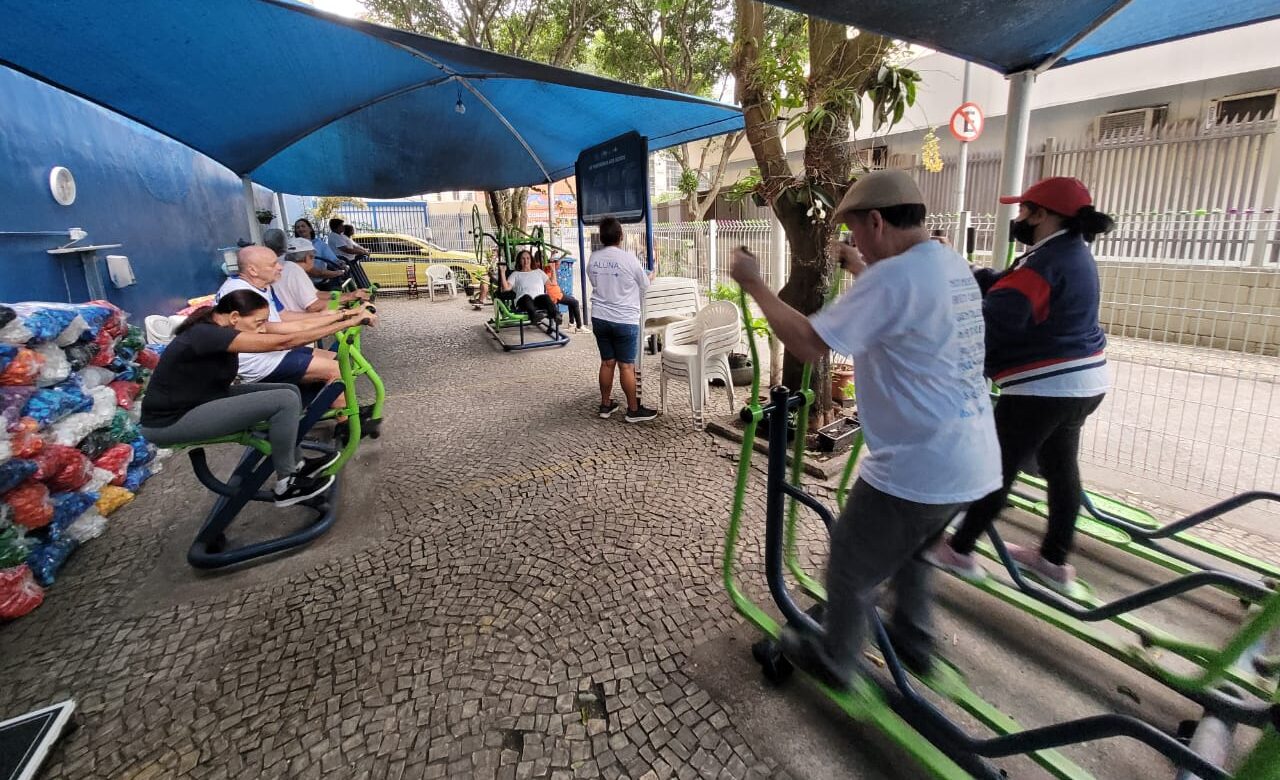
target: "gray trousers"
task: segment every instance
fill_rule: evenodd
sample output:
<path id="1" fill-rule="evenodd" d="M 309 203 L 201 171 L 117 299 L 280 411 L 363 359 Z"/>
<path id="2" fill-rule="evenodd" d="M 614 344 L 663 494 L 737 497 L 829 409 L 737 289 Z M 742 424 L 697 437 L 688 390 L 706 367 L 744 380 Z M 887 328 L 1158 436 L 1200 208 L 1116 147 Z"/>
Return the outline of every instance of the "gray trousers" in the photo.
<path id="1" fill-rule="evenodd" d="M 859 656 L 866 640 L 868 611 L 875 606 L 878 586 L 890 578 L 895 592 L 895 607 L 892 619 L 896 651 L 927 658 L 932 649 L 932 594 L 930 586 L 931 566 L 915 556 L 922 546 L 934 538 L 964 504 L 933 505 L 916 503 L 889 495 L 858 479 L 851 491 L 845 508 L 832 530 L 826 586 L 828 598 L 825 622 L 824 650 L 839 672 L 852 675 L 858 668 Z"/>
<path id="2" fill-rule="evenodd" d="M 208 402 L 193 408 L 172 424 L 162 427 L 141 427 L 142 436 L 158 445 L 165 446 L 198 441 L 237 433 L 265 420 L 269 423 L 268 439 L 271 445 L 274 470 L 281 477 L 293 475 L 302 456 L 297 446 L 297 431 L 302 409 L 301 397 L 298 387 L 291 384 L 253 383 L 232 386 L 228 397 Z"/>

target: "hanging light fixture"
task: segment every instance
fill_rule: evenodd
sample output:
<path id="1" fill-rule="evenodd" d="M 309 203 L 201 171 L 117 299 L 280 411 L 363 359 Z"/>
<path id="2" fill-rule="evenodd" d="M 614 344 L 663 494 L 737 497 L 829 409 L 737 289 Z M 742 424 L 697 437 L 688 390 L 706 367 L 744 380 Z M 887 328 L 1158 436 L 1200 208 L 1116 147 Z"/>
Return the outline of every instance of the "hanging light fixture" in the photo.
<path id="1" fill-rule="evenodd" d="M 460 85 L 457 94 L 457 99 L 455 105 L 455 112 L 460 115 L 464 115 L 466 112 L 466 107 L 462 100 L 462 91 Z"/>

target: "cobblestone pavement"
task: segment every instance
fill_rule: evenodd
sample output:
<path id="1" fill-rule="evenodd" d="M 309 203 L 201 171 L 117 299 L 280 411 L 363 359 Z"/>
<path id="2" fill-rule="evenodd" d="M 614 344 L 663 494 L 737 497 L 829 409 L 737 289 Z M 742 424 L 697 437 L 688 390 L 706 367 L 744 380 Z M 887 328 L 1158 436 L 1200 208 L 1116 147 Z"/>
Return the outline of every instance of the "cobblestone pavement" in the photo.
<path id="1" fill-rule="evenodd" d="M 14 713 L 71 695 L 80 703 L 82 727 L 63 741 L 52 758 L 47 778 L 353 778 L 788 777 L 787 770 L 735 726 L 735 714 L 692 680 L 686 663 L 692 649 L 741 625 L 723 593 L 718 567 L 733 478 L 733 448 L 693 430 L 682 386 L 676 386 L 670 413 L 645 426 L 595 417 L 594 346 L 586 334 L 564 349 L 502 354 L 482 334 L 484 315 L 456 302 L 386 302 L 383 327 L 365 341 L 388 387 L 387 418 L 376 467 L 343 478 L 366 481 L 368 501 L 343 515 L 336 529 L 299 556 L 255 567 L 251 576 L 203 577 L 179 561 L 209 500 L 182 459 L 174 459 L 133 504 L 113 517 L 108 534 L 78 552 L 40 610 L 0 629 L 0 701 Z M 758 529 L 748 527 L 742 567 L 760 569 Z M 366 533 L 355 549 L 339 540 L 354 527 Z M 657 382 L 653 364 L 645 400 L 656 406 Z M 723 395 L 712 396 L 712 413 L 729 411 Z M 810 527 L 803 548 L 823 549 Z M 758 480 L 747 505 L 761 509 Z"/>

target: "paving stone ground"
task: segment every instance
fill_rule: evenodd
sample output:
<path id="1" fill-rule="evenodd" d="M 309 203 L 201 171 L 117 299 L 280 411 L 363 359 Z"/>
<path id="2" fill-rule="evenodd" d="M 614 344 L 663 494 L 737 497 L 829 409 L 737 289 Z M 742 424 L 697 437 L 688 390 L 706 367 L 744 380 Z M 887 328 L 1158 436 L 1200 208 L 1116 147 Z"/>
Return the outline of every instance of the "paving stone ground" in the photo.
<path id="1" fill-rule="evenodd" d="M 333 533 L 299 555 L 228 577 L 198 575 L 179 560 L 211 500 L 179 457 L 112 521 L 107 534 L 78 552 L 37 613 L 0 628 L 0 703 L 13 714 L 71 695 L 80 702 L 81 727 L 58 745 L 46 778 L 551 778 L 790 777 L 782 761 L 739 728 L 744 716 L 708 693 L 689 673 L 690 652 L 741 627 L 722 590 L 719 563 L 733 480 L 733 448 L 693 429 L 682 386 L 676 386 L 670 413 L 645 426 L 595 417 L 595 347 L 585 333 L 565 349 L 503 354 L 491 346 L 480 327 L 485 315 L 452 301 L 384 303 L 384 325 L 365 342 L 388 387 L 387 423 L 364 470 L 348 469 L 343 478 L 358 490 Z M 758 529 L 747 528 L 743 569 L 760 569 Z M 821 551 L 821 529 L 806 528 L 803 547 Z M 760 511 L 760 481 L 755 481 L 747 505 Z M 656 363 L 645 398 L 657 405 Z M 729 411 L 723 395 L 714 395 L 712 413 Z"/>

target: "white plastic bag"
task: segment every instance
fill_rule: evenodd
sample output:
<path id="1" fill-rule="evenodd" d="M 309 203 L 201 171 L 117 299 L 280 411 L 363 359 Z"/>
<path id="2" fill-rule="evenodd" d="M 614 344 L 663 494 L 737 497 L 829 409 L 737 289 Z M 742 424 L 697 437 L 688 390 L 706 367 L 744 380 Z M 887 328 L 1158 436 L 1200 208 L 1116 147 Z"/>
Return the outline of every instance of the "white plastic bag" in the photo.
<path id="1" fill-rule="evenodd" d="M 34 347 L 35 351 L 44 357 L 44 362 L 37 379 L 37 387 L 51 387 L 64 381 L 70 376 L 71 366 L 62 349 L 54 343 L 48 343 Z"/>
<path id="2" fill-rule="evenodd" d="M 108 521 L 97 510 L 91 508 L 83 514 L 66 529 L 66 534 L 77 542 L 82 544 L 101 535 L 105 530 Z"/>

